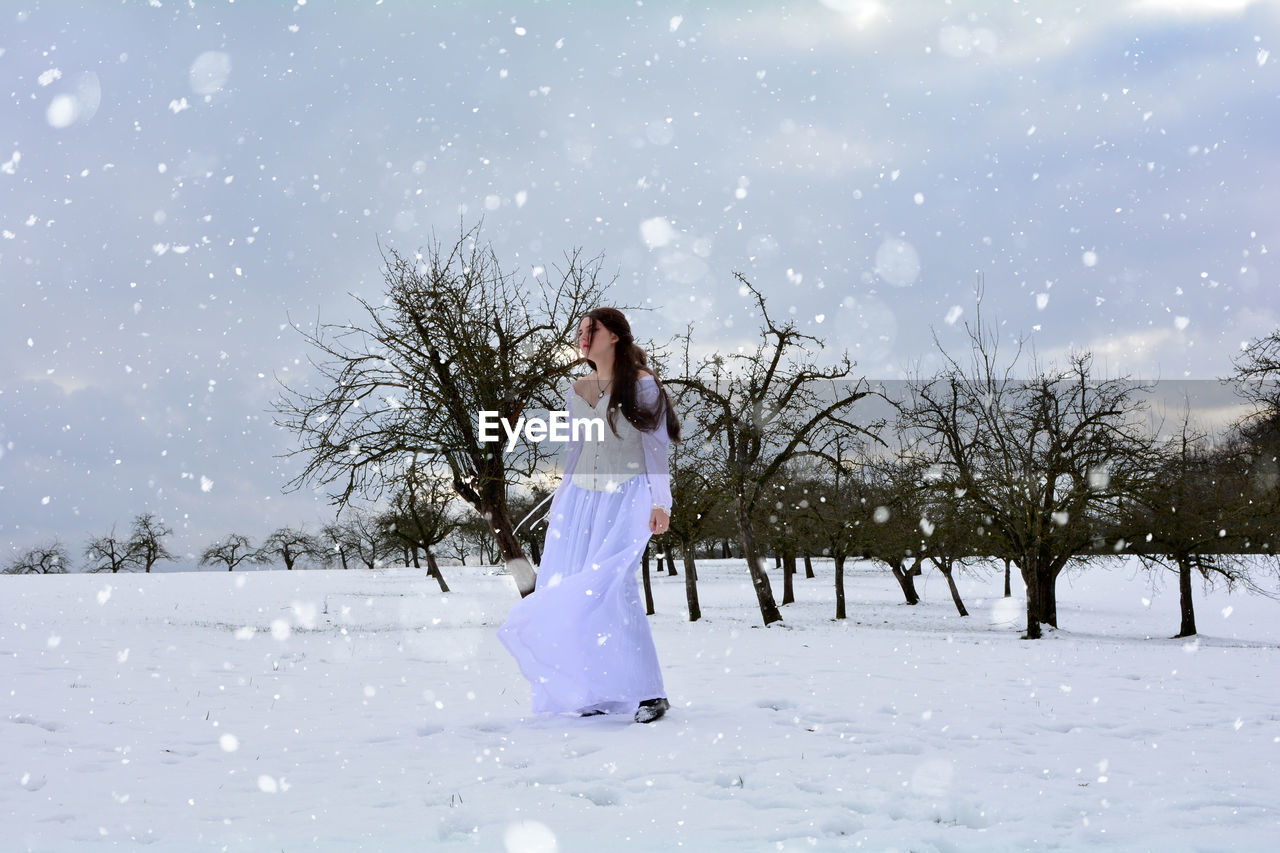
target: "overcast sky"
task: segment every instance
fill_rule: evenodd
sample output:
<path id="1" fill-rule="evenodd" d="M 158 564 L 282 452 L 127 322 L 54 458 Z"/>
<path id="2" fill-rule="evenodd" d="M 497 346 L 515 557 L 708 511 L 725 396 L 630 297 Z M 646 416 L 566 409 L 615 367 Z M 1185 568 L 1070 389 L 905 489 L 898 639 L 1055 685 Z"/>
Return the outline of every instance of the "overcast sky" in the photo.
<path id="1" fill-rule="evenodd" d="M 1208 379 L 1228 373 L 1232 352 L 1280 323 L 1275 253 L 1280 247 L 1280 3 L 1245 0 L 1109 0 L 1097 3 L 828 0 L 790 3 L 431 3 L 402 0 L 29 2 L 0 12 L 0 554 L 58 536 L 77 554 L 87 538 L 150 510 L 177 528 L 177 550 L 193 553 L 233 529 L 258 539 L 280 524 L 319 523 L 330 511 L 316 496 L 280 493 L 294 468 L 275 457 L 295 443 L 270 424 L 276 376 L 298 377 L 308 351 L 288 323 L 354 319 L 352 294 L 380 298 L 377 241 L 408 250 L 484 216 L 485 234 L 509 268 L 530 274 L 578 246 L 620 275 L 617 302 L 653 301 L 631 320 L 638 337 L 664 341 L 693 319 L 701 347 L 728 349 L 754 339 L 756 328 L 732 272 L 741 271 L 766 293 L 771 310 L 825 340 L 831 360 L 845 349 L 867 377 L 892 378 L 936 362 L 932 337 L 959 348 L 977 274 L 985 277 L 984 315 L 1049 359 L 1089 346 L 1104 369 L 1152 378 Z"/>

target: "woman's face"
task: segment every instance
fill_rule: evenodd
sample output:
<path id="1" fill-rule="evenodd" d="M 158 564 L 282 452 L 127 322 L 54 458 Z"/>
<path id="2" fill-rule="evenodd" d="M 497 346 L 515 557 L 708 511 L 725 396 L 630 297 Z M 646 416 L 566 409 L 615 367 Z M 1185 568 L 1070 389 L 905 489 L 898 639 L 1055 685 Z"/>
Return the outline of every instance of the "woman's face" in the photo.
<path id="1" fill-rule="evenodd" d="M 612 352 L 618 339 L 617 335 L 610 332 L 592 318 L 588 316 L 581 319 L 578 329 L 578 343 L 581 354 L 588 359 L 598 362 L 601 355 Z M 593 336 L 593 326 L 595 332 Z"/>

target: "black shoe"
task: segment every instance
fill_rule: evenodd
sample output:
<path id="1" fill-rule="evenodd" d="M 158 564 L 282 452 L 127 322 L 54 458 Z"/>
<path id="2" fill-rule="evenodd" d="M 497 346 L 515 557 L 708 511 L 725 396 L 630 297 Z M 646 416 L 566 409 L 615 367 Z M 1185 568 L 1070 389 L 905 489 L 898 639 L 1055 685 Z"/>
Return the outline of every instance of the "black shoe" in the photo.
<path id="1" fill-rule="evenodd" d="M 647 700 L 641 702 L 635 714 L 634 720 L 639 723 L 647 723 L 655 721 L 663 716 L 670 706 L 666 697 Z"/>

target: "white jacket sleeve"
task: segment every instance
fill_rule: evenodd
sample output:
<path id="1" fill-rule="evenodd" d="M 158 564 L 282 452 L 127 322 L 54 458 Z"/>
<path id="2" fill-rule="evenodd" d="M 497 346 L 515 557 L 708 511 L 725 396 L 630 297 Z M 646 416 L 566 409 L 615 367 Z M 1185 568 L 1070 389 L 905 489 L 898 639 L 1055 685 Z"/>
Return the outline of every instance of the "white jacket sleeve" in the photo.
<path id="1" fill-rule="evenodd" d="M 661 507 L 669 513 L 673 504 L 670 486 L 670 476 L 668 454 L 670 439 L 667 430 L 667 413 L 665 407 L 653 432 L 639 432 L 644 455 L 646 472 L 650 487 L 652 507 Z M 636 402 L 647 408 L 652 408 L 657 405 L 660 395 L 655 381 L 642 380 Z"/>

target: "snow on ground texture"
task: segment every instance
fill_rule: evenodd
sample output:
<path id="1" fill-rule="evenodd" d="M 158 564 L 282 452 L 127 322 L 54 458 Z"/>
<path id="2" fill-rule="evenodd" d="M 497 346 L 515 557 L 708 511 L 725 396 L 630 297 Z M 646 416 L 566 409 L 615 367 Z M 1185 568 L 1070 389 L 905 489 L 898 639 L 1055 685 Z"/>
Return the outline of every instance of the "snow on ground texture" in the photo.
<path id="1" fill-rule="evenodd" d="M 1133 567 L 1091 570 L 1060 580 L 1060 630 L 1037 642 L 1021 641 L 1022 601 L 1000 599 L 1000 576 L 961 581 L 973 617 L 957 617 L 941 576 L 921 577 L 922 605 L 903 606 L 893 578 L 865 563 L 848 572 L 849 620 L 833 622 L 832 563 L 816 561 L 817 580 L 795 579 L 799 603 L 783 608 L 785 624 L 762 628 L 741 561 L 707 561 L 700 566 L 704 621 L 685 622 L 683 577 L 655 577 L 654 632 L 672 706 L 667 718 L 646 727 L 620 716 L 540 717 L 529 714 L 529 689 L 494 633 L 516 595 L 511 579 L 488 568 L 446 568 L 454 592 L 446 596 L 414 570 L 0 577 L 0 674 L 4 678 L 0 803 L 8 849 L 293 850 L 756 850 L 1265 850 L 1280 836 L 1280 717 L 1277 684 L 1280 604 L 1262 598 L 1198 591 L 1199 640 L 1169 640 L 1177 625 L 1176 585 L 1154 591 Z"/>

